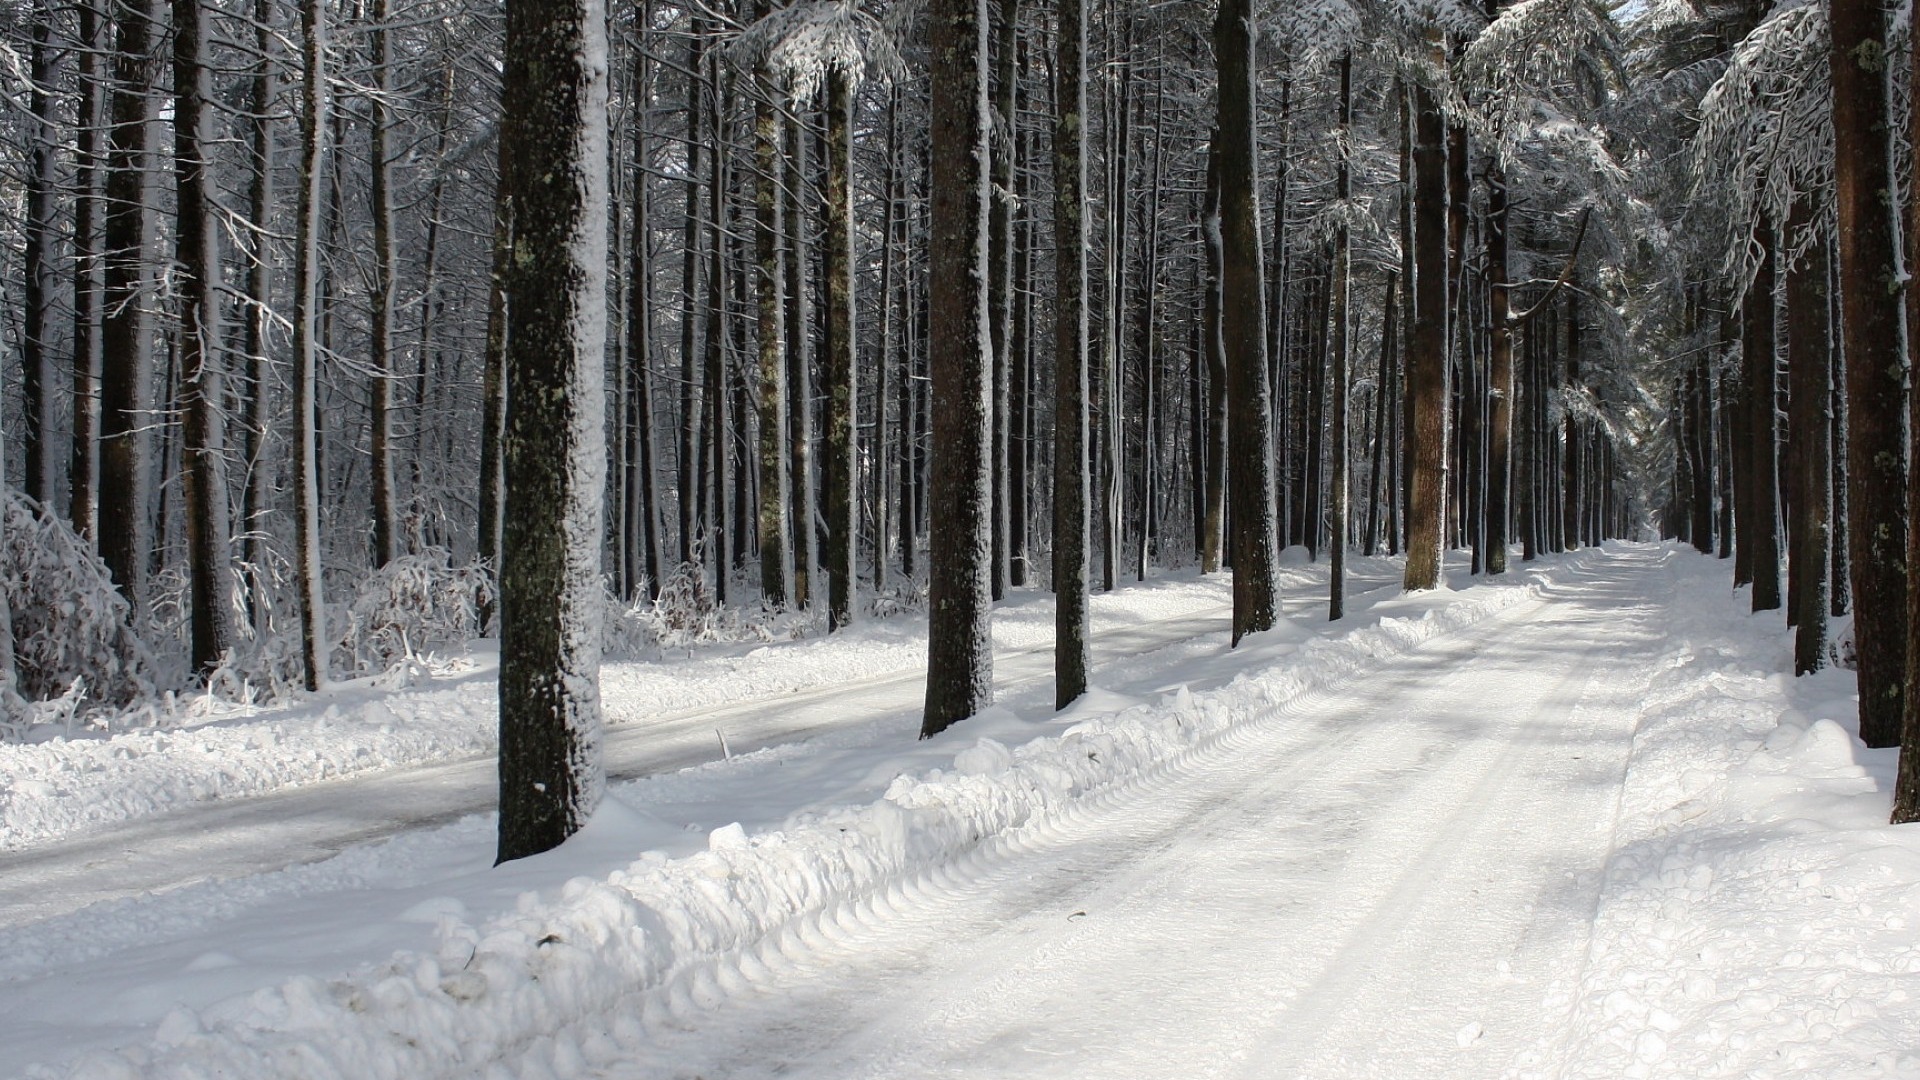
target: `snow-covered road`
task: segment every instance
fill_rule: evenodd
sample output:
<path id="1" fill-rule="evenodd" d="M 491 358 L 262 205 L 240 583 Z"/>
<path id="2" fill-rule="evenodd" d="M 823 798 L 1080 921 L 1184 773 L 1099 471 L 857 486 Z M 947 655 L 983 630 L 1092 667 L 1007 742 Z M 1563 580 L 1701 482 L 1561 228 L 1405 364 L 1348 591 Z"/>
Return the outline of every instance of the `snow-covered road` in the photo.
<path id="1" fill-rule="evenodd" d="M 1660 611 L 1645 578 L 1661 553 L 1645 552 L 1603 564 L 1544 602 L 1526 604 L 1392 661 L 1356 685 L 1310 694 L 1145 783 L 1019 834 L 1010 845 L 967 860 L 900 904 L 860 905 L 801 942 L 755 951 L 720 983 L 739 987 L 722 1006 L 657 1026 L 639 1057 L 603 1069 L 611 1077 L 1492 1077 L 1528 1063 L 1539 1034 L 1565 1025 L 1550 1007 L 1580 975 L 1641 695 L 1660 643 Z"/>

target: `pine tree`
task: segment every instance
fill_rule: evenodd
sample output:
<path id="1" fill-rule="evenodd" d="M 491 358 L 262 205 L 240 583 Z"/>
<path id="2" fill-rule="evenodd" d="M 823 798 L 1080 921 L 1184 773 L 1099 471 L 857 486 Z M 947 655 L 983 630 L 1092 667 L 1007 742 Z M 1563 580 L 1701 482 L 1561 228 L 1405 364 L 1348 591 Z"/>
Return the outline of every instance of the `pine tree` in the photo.
<path id="1" fill-rule="evenodd" d="M 507 346 L 506 501 L 501 571 L 500 772 L 499 862 L 555 848 L 587 821 L 601 796 L 599 668 L 602 588 L 599 578 L 605 465 L 602 397 L 608 200 L 606 15 L 601 0 L 509 0 L 503 81 L 501 200 L 513 221 L 513 243 L 504 288 L 511 327 Z"/>
<path id="2" fill-rule="evenodd" d="M 988 140 L 986 0 L 931 0 L 927 9 L 931 55 L 933 187 L 928 338 L 933 420 L 929 491 L 929 659 L 923 739 L 991 704 L 993 691 L 990 627 L 990 375 L 992 365 L 987 306 Z"/>

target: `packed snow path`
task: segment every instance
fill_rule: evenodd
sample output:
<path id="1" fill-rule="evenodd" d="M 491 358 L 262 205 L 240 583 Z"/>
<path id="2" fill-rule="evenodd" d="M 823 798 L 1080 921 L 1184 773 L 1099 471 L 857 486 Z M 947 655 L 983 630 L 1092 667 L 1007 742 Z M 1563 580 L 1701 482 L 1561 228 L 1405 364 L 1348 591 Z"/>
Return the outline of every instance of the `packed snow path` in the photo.
<path id="1" fill-rule="evenodd" d="M 0 855 L 0 926 L 14 926 L 68 913 L 98 902 L 322 860 L 356 844 L 494 809 L 497 793 L 496 762 L 489 756 L 361 774 L 249 798 L 209 800 L 111 825 L 102 831 Z M 609 776 L 616 780 L 666 773 L 721 757 L 721 732 L 733 754 L 786 743 L 918 710 L 924 691 L 923 663 L 879 676 L 648 717 L 622 681 L 610 681 L 605 691 L 611 723 L 604 742 Z M 1228 608 L 1215 603 L 1202 611 L 1107 628 L 1093 636 L 1097 678 L 1111 664 L 1135 659 L 1182 642 L 1224 638 Z M 1001 648 L 996 655 L 996 686 L 1003 697 L 1022 688 L 1052 686 L 1052 644 Z M 1324 584 L 1288 590 L 1286 615 L 1305 619 L 1319 603 Z M 1355 580 L 1361 589 L 1388 585 L 1376 566 L 1372 575 Z"/>
<path id="2" fill-rule="evenodd" d="M 640 1057 L 605 1069 L 606 1077 L 1381 1077 L 1498 1077 L 1553 1052 L 1539 1037 L 1565 1027 L 1567 991 L 1580 977 L 1641 695 L 1658 650 L 1663 615 L 1647 579 L 1665 553 L 1644 550 L 1606 561 L 1547 596 L 1396 659 L 1358 685 L 1309 695 L 1173 769 L 963 863 L 902 904 L 860 905 L 794 944 L 758 950 L 716 980 L 736 990 L 714 1009 L 671 1008 Z"/>

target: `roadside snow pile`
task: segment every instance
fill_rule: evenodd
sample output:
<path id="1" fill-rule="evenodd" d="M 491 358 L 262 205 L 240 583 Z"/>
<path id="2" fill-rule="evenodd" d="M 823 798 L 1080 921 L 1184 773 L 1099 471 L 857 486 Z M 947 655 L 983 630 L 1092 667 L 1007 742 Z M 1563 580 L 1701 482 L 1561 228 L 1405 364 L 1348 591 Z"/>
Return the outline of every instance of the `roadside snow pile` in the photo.
<path id="1" fill-rule="evenodd" d="M 1636 738 L 1583 982 L 1572 996 L 1558 988 L 1574 1019 L 1559 1055 L 1529 1055 L 1512 1072 L 1518 1078 L 1646 1078 L 1920 1077 L 1920 826 L 1888 827 L 1896 750 L 1867 750 L 1858 740 L 1852 673 L 1831 671 L 1795 680 L 1780 612 L 1747 615 L 1744 595 L 1726 596 L 1724 562 L 1682 553 L 1675 562 L 1680 588 L 1699 602 L 1676 604 L 1668 657 L 1654 677 Z"/>
<path id="2" fill-rule="evenodd" d="M 262 707 L 200 699 L 182 711 L 179 726 L 48 737 L 22 744 L 0 742 L 0 851 L 18 850 L 200 801 L 248 797 L 329 779 L 492 753 L 498 744 L 493 655 L 487 642 L 471 655 L 436 661 L 430 678 L 418 662 L 396 667 L 386 675 L 338 682 L 323 695 L 306 695 Z M 713 706 L 868 679 L 897 678 L 925 665 L 925 620 L 910 617 L 866 622 L 830 638 L 751 645 L 706 645 L 672 660 L 606 663 L 602 670 L 602 696 L 609 725 L 645 722 Z M 1192 577 L 1166 579 L 1094 598 L 1094 630 L 1221 610 L 1228 598 L 1224 580 Z M 437 604 L 430 612 L 405 615 L 398 600 L 371 607 L 363 615 L 400 654 L 446 644 L 441 628 L 475 618 L 457 568 L 437 599 L 422 592 L 438 578 L 413 574 L 414 586 L 392 590 L 413 605 Z M 1052 606 L 1044 595 L 1030 590 L 996 611 L 995 641 L 998 648 L 1051 647 Z M 1320 571 L 1292 575 L 1301 582 L 1314 578 Z"/>
<path id="3" fill-rule="evenodd" d="M 1034 828 L 1202 752 L 1239 724 L 1270 721 L 1304 691 L 1338 686 L 1423 643 L 1536 599 L 1543 575 L 1529 572 L 1502 584 L 1381 604 L 1402 613 L 1337 637 L 1250 639 L 1241 648 L 1270 654 L 1274 665 L 1207 693 L 1177 692 L 1156 705 L 1132 705 L 1102 716 L 1097 706 L 1064 732 L 1013 743 L 979 738 L 1023 729 L 1007 711 L 958 725 L 942 738 L 954 767 L 894 776 L 882 799 L 797 815 L 780 828 L 750 836 L 736 824 L 711 831 L 706 850 L 677 860 L 653 851 L 602 880 L 574 879 L 549 900 L 528 892 L 515 911 L 474 925 L 453 913 L 440 918 L 436 950 L 404 954 L 329 982 L 304 976 L 199 1010 L 175 1010 L 147 1044 L 27 1072 L 29 1077 L 353 1076 L 571 1076 L 646 1043 L 648 1023 L 713 1006 L 754 981 L 759 972 L 837 935 L 839 924 L 912 905 L 919 891 L 967 859 L 992 859 Z"/>

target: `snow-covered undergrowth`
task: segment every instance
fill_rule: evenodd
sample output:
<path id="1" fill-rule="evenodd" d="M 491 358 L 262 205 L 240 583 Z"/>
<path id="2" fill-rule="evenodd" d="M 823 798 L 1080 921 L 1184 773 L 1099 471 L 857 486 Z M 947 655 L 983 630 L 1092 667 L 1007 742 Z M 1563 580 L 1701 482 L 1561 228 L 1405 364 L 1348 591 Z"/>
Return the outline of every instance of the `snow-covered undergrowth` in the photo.
<path id="1" fill-rule="evenodd" d="M 1727 595 L 1725 562 L 1685 553 L 1674 558 L 1678 594 L 1698 601 L 1676 603 L 1666 659 L 1654 676 L 1637 732 L 1584 978 L 1577 988 L 1558 988 L 1572 1020 L 1558 1047 L 1542 1047 L 1515 1066 L 1516 1077 L 1591 1080 L 1626 1078 L 1773 1078 L 1920 1077 L 1920 826 L 1888 827 L 1896 750 L 1868 750 L 1859 742 L 1852 673 L 1834 670 L 1795 680 L 1781 612 L 1749 615 L 1745 593 Z"/>
<path id="2" fill-rule="evenodd" d="M 489 641 L 467 653 L 395 670 L 395 674 L 340 682 L 325 693 L 262 707 L 207 702 L 172 728 L 63 735 L 27 744 L 0 743 L 0 851 L 16 850 L 206 800 L 239 798 L 356 774 L 492 753 L 497 745 L 496 656 Z M 925 665 L 925 617 L 868 620 L 830 638 L 743 644 L 682 644 L 674 657 L 647 661 L 610 661 L 602 668 L 602 696 L 609 725 L 644 722 L 713 706 L 858 680 L 893 677 Z M 1094 598 L 1094 631 L 1219 609 L 1227 602 L 1226 582 L 1184 575 Z M 1001 649 L 1051 646 L 1052 609 L 1041 594 L 1028 590 L 996 611 L 995 640 Z M 1296 567 L 1288 576 L 1297 585 L 1322 571 Z"/>
<path id="3" fill-rule="evenodd" d="M 1236 725 L 1266 721 L 1305 692 L 1345 684 L 1426 641 L 1534 600 L 1539 576 L 1527 572 L 1504 584 L 1383 601 L 1351 631 L 1308 634 L 1295 627 L 1243 643 L 1240 655 L 1264 662 L 1218 690 L 1172 693 L 1157 703 L 1114 704 L 1101 694 L 1064 727 L 1050 717 L 1029 721 L 1001 709 L 961 724 L 918 752 L 945 753 L 949 766 L 893 774 L 881 797 L 864 804 L 816 807 L 751 835 L 737 825 L 712 830 L 705 849 L 677 859 L 653 851 L 602 879 L 576 878 L 555 894 L 527 893 L 511 913 L 475 920 L 451 905 L 439 919 L 436 949 L 409 952 L 331 980 L 305 976 L 196 1010 L 176 1009 L 144 1044 L 28 1073 L 36 1077 L 316 1076 L 407 1077 L 441 1075 L 564 1076 L 617 1056 L 646 1038 L 644 1015 L 664 1009 L 671 1014 L 716 1004 L 780 953 L 833 934 L 835 921 L 904 904 L 967 858 L 992 858 L 1028 830 L 1201 753 Z"/>

